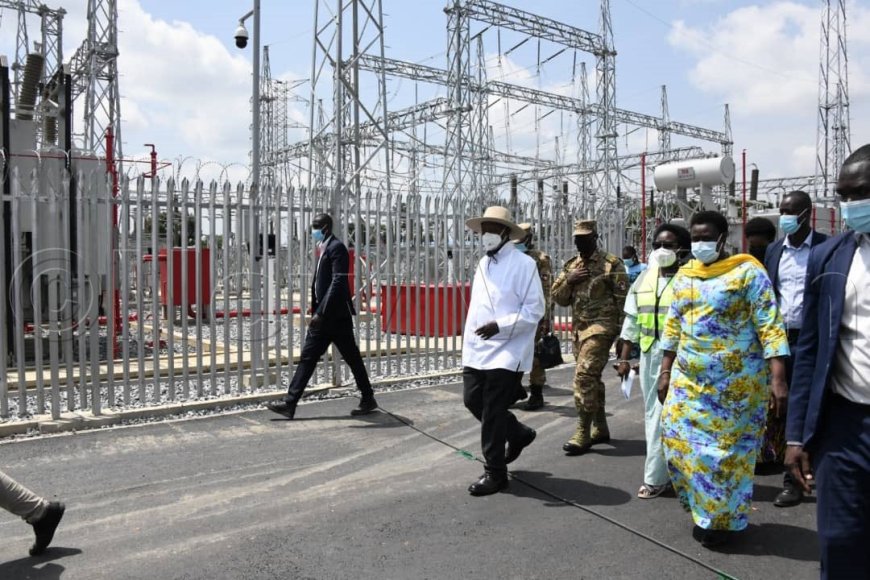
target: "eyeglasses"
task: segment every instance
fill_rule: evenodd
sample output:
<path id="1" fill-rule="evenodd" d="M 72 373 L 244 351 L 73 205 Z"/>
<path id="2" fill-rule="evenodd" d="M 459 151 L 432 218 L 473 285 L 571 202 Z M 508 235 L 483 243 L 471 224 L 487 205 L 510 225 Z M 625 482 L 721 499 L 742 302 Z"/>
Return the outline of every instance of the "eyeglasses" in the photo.
<path id="1" fill-rule="evenodd" d="M 654 250 L 664 248 L 666 249 L 677 250 L 681 249 L 678 243 L 653 242 L 652 247 Z"/>

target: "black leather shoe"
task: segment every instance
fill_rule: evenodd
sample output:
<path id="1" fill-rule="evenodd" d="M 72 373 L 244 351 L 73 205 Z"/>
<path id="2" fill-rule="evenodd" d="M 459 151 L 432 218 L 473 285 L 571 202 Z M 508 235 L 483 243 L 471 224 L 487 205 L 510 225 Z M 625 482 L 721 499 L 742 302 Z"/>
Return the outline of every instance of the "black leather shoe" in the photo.
<path id="1" fill-rule="evenodd" d="M 803 492 L 795 486 L 790 485 L 786 485 L 782 491 L 777 496 L 774 501 L 774 505 L 777 507 L 792 507 L 801 503 L 803 498 Z"/>
<path id="2" fill-rule="evenodd" d="M 32 524 L 36 538 L 34 543 L 29 550 L 30 556 L 36 556 L 42 554 L 50 544 L 57 528 L 63 516 L 65 509 L 65 504 L 58 502 L 51 502 L 47 508 L 42 518 Z"/>
<path id="3" fill-rule="evenodd" d="M 544 404 L 544 400 L 542 394 L 533 393 L 528 399 L 525 404 L 524 408 L 526 411 L 530 411 L 537 410 L 543 408 Z"/>
<path id="4" fill-rule="evenodd" d="M 374 397 L 367 399 L 361 399 L 359 404 L 357 408 L 354 409 L 349 413 L 353 416 L 359 416 L 368 414 L 374 411 L 378 406 L 376 401 Z"/>
<path id="5" fill-rule="evenodd" d="M 278 414 L 282 415 L 291 420 L 294 418 L 296 408 L 296 404 L 292 404 L 282 400 L 278 401 L 268 402 L 266 406 L 269 410 Z"/>
<path id="6" fill-rule="evenodd" d="M 485 473 L 475 482 L 470 485 L 468 489 L 469 493 L 473 496 L 482 496 L 494 494 L 507 488 L 509 484 L 507 477 L 505 476 L 499 478 L 490 473 Z"/>
<path id="7" fill-rule="evenodd" d="M 505 456 L 505 460 L 506 464 L 509 464 L 518 458 L 525 447 L 531 444 L 536 439 L 536 431 L 532 429 L 524 439 L 516 444 L 508 443 Z"/>
<path id="8" fill-rule="evenodd" d="M 566 442 L 562 448 L 568 456 L 575 456 L 583 454 L 587 452 L 591 448 L 591 444 L 582 446 L 570 442 Z"/>

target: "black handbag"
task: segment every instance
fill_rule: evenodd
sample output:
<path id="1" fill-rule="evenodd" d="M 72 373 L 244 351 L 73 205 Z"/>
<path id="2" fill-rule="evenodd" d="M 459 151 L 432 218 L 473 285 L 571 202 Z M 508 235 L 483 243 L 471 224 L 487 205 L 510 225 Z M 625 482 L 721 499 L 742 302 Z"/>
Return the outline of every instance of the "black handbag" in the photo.
<path id="1" fill-rule="evenodd" d="M 544 369 L 549 369 L 557 366 L 563 364 L 563 360 L 560 342 L 557 336 L 551 333 L 547 333 L 536 343 L 534 353 L 540 365 Z"/>

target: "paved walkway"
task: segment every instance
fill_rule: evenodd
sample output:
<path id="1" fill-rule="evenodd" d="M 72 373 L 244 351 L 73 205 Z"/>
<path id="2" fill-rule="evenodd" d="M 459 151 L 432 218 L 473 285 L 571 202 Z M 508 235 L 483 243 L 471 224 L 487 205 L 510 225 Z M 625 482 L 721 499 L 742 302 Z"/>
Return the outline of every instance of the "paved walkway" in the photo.
<path id="1" fill-rule="evenodd" d="M 443 578 L 718 578 L 711 568 L 737 578 L 818 578 L 814 500 L 785 511 L 772 506 L 781 476 L 758 477 L 750 529 L 738 543 L 722 552 L 705 551 L 691 537 L 692 522 L 673 496 L 641 501 L 634 496 L 640 483 L 644 450 L 640 394 L 625 402 L 612 380 L 608 389 L 612 442 L 583 457 L 566 458 L 559 447 L 572 432 L 574 419 L 568 368 L 551 373 L 551 388 L 545 394 L 550 405 L 540 412 L 518 414 L 538 431 L 538 438 L 516 463 L 511 491 L 486 498 L 470 498 L 465 489 L 482 471 L 481 465 L 434 438 L 479 456 L 479 427 L 462 405 L 460 384 L 383 394 L 378 401 L 402 421 L 384 413 L 350 419 L 353 398 L 301 405 L 296 422 L 288 422 L 262 411 L 18 441 L 0 445 L 0 462 L 7 472 L 36 491 L 62 498 L 69 506 L 52 548 L 41 558 L 25 558 L 31 539 L 30 527 L 3 512 L 0 516 L 0 577 L 4 579 L 216 579 L 367 578 L 390 579 Z"/>

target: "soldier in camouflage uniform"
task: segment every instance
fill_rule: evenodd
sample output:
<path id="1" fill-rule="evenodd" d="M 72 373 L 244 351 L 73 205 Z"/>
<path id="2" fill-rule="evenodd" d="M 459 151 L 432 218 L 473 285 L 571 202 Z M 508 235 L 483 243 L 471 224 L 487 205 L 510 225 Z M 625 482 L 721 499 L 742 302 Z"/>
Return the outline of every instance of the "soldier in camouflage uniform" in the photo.
<path id="1" fill-rule="evenodd" d="M 625 297 L 628 289 L 628 279 L 621 259 L 598 248 L 597 223 L 593 220 L 577 220 L 574 226 L 574 242 L 579 254 L 564 265 L 552 288 L 552 298 L 559 305 L 572 307 L 573 345 L 576 366 L 573 384 L 575 405 L 578 413 L 578 422 L 575 434 L 562 448 L 569 455 L 584 454 L 594 444 L 608 442 L 610 438 L 605 412 L 605 389 L 601 377 L 609 357 L 610 348 L 621 327 Z"/>
<path id="2" fill-rule="evenodd" d="M 535 344 L 546 334 L 550 332 L 550 328 L 552 316 L 552 301 L 550 292 L 552 284 L 552 262 L 550 256 L 544 252 L 534 247 L 533 240 L 534 232 L 531 223 L 523 223 L 518 226 L 527 234 L 523 239 L 515 242 L 516 246 L 535 261 L 540 278 L 545 299 L 545 313 L 539 324 L 535 337 Z M 544 406 L 543 389 L 546 383 L 546 374 L 536 356 L 529 376 L 530 384 L 530 395 L 524 407 L 528 411 L 540 409 Z"/>

